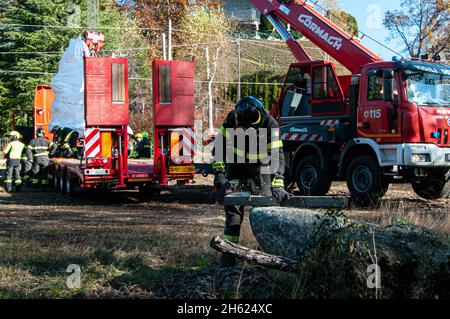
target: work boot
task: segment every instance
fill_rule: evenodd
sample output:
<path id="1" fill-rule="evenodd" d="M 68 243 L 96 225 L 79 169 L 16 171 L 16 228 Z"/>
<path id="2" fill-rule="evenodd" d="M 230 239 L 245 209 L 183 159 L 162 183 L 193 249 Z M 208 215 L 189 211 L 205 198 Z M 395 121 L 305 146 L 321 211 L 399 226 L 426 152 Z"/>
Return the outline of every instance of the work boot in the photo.
<path id="1" fill-rule="evenodd" d="M 232 254 L 228 253 L 222 253 L 220 264 L 220 268 L 231 268 L 236 266 L 236 259 Z"/>

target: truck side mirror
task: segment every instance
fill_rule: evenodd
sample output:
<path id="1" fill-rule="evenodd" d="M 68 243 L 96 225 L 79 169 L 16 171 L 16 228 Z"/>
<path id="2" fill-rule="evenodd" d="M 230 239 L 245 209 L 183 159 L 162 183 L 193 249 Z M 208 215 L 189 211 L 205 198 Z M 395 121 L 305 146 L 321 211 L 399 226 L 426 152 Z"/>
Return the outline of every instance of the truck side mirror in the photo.
<path id="1" fill-rule="evenodd" d="M 392 70 L 383 70 L 384 88 L 383 93 L 384 97 L 384 101 L 389 102 L 395 101 L 394 100 L 393 87 L 394 71 Z"/>

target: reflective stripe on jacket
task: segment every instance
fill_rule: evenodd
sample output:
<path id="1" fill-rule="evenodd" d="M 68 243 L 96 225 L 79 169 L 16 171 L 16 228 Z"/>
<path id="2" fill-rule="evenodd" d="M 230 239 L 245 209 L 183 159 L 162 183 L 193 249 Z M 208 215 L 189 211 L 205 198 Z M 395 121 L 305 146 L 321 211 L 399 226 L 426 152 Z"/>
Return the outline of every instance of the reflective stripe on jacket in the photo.
<path id="1" fill-rule="evenodd" d="M 22 142 L 18 141 L 11 141 L 6 147 L 4 151 L 3 151 L 6 157 L 13 160 L 15 159 L 20 160 L 22 156 L 22 154 L 25 148 L 25 146 Z"/>

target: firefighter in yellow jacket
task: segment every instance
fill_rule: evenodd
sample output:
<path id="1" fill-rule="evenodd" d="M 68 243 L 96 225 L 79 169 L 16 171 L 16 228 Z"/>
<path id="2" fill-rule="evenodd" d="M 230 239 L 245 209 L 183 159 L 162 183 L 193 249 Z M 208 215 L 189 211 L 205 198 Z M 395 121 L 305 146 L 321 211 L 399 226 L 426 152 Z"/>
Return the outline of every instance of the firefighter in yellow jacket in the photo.
<path id="1" fill-rule="evenodd" d="M 21 170 L 21 161 L 22 157 L 26 154 L 26 149 L 25 145 L 21 142 L 19 140 L 21 136 L 17 131 L 13 131 L 8 134 L 10 138 L 10 142 L 3 151 L 4 155 L 7 159 L 7 165 L 5 182 L 6 192 L 12 192 L 13 178 L 14 178 L 15 187 L 16 191 L 21 191 L 22 182 L 20 174 Z"/>

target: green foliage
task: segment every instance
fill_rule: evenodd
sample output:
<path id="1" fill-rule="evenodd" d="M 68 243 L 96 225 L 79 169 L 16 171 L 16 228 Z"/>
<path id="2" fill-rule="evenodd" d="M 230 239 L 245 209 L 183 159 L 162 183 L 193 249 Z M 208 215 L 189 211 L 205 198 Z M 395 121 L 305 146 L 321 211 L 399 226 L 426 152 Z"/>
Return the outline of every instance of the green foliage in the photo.
<path id="1" fill-rule="evenodd" d="M 0 30 L 0 52 L 55 51 L 62 52 L 68 41 L 79 32 L 75 29 L 57 29 L 26 27 L 5 27 Z M 3 9 L 0 22 L 6 24 L 46 25 L 65 26 L 69 16 L 69 2 L 60 0 L 55 1 L 43 0 L 19 0 L 10 2 L 7 7 L 0 5 Z M 33 102 L 34 86 L 41 83 L 49 83 L 51 77 L 46 75 L 17 74 L 0 72 L 0 115 L 2 120 L 0 129 L 7 130 L 10 124 L 10 109 L 30 110 Z M 2 54 L 0 61 L 0 70 L 43 72 L 56 72 L 61 54 Z"/>
<path id="2" fill-rule="evenodd" d="M 249 85 L 246 81 L 241 87 L 241 96 L 243 97 L 251 95 L 250 88 L 249 89 Z"/>
<path id="3" fill-rule="evenodd" d="M 255 76 L 253 91 L 252 90 L 252 95 L 258 97 L 260 96 L 259 87 L 259 76 L 257 73 Z"/>
<path id="4" fill-rule="evenodd" d="M 274 83 L 272 90 L 272 104 L 277 102 L 279 93 L 278 84 L 277 80 L 274 80 L 273 85 Z"/>
<path id="5" fill-rule="evenodd" d="M 266 78 L 264 85 L 264 103 L 266 110 L 270 110 L 271 106 L 271 100 L 269 85 L 267 80 Z"/>
<path id="6" fill-rule="evenodd" d="M 11 126 L 11 109 L 25 110 L 32 110 L 34 95 L 34 87 L 38 84 L 49 84 L 52 78 L 52 74 L 57 72 L 60 59 L 70 40 L 79 36 L 84 30 L 86 24 L 87 0 L 0 0 L 0 23 L 5 24 L 36 25 L 48 25 L 53 27 L 7 26 L 0 28 L 0 55 L 0 70 L 7 70 L 26 73 L 10 73 L 0 72 L 0 115 L 2 120 L 0 124 L 0 132 L 6 132 Z M 104 54 L 118 53 L 123 54 L 129 51 L 121 51 L 128 46 L 142 46 L 142 38 L 132 30 L 125 32 L 121 28 L 127 26 L 132 26 L 125 15 L 119 12 L 114 4 L 108 0 L 100 0 L 100 9 L 98 13 L 99 31 L 105 34 Z M 145 51 L 134 53 L 136 62 L 130 63 L 130 71 L 144 76 L 149 76 L 149 69 L 145 62 L 146 58 Z M 24 113 L 17 112 L 16 124 L 25 125 Z M 134 84 L 130 84 L 130 91 L 133 90 Z M 26 72 L 37 72 L 37 74 L 30 74 Z M 101 27 L 108 26 L 107 30 Z M 49 75 L 39 73 L 51 73 Z"/>

